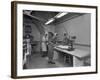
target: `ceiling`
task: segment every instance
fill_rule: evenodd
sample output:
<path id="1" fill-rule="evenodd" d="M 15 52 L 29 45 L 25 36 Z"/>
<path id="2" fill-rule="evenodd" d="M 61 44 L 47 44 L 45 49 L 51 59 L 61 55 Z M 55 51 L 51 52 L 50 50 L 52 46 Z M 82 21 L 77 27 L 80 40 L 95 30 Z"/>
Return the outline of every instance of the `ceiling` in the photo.
<path id="1" fill-rule="evenodd" d="M 29 10 L 25 10 L 23 11 L 24 17 L 25 17 L 29 19 L 29 18 L 32 19 L 36 19 L 40 21 L 44 24 L 50 19 L 56 16 L 59 12 L 55 12 L 45 11 L 33 11 Z M 64 16 L 60 18 L 56 19 L 55 18 L 55 22 L 54 20 L 51 24 L 58 24 L 63 22 L 64 21 L 69 20 L 82 15 L 86 13 L 77 13 L 67 12 L 69 13 Z"/>

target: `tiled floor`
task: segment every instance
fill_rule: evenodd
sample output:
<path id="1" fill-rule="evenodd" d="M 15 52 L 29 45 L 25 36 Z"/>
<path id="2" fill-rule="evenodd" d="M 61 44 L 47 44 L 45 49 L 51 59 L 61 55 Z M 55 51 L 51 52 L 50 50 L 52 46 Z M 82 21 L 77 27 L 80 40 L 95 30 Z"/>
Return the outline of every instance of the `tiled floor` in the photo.
<path id="1" fill-rule="evenodd" d="M 66 63 L 68 62 L 64 63 L 63 59 L 60 59 L 54 60 L 55 64 L 52 64 L 48 63 L 48 57 L 41 57 L 41 54 L 40 53 L 36 53 L 30 56 L 28 56 L 26 65 L 26 69 L 32 69 L 45 68 L 50 68 L 63 67 L 72 67 L 72 64 Z"/>

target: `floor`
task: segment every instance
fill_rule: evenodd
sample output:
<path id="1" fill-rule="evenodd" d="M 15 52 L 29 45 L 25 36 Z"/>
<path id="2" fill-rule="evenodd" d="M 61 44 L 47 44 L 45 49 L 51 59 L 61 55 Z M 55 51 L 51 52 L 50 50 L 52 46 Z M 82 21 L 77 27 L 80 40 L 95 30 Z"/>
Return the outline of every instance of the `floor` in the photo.
<path id="1" fill-rule="evenodd" d="M 45 68 L 50 68 L 63 67 L 72 67 L 72 64 L 67 63 L 66 61 L 66 63 L 62 60 L 64 59 L 59 58 L 61 59 L 54 60 L 55 64 L 52 64 L 48 63 L 48 57 L 41 57 L 41 53 L 36 53 L 32 54 L 32 55 L 27 57 L 27 62 L 25 66 L 24 65 L 24 69 L 32 69 Z"/>
<path id="2" fill-rule="evenodd" d="M 72 66 L 73 62 L 70 64 L 66 62 L 65 63 L 62 55 L 58 55 L 61 57 L 53 61 L 57 64 L 49 64 L 48 61 L 48 57 L 41 57 L 41 53 L 35 53 L 37 52 L 33 53 L 31 53 L 33 54 L 27 57 L 27 62 L 23 67 L 23 69 L 36 69 L 40 68 L 38 69 L 43 68 L 50 68 L 63 67 L 72 67 L 73 65 Z M 90 47 L 87 47 L 75 46 L 75 48 L 80 48 L 78 49 L 86 50 L 90 52 Z M 84 63 L 84 66 L 90 66 L 90 64 L 91 66 L 90 61 L 87 60 L 91 60 L 89 59 L 91 58 L 87 58 L 86 61 L 86 63 Z M 87 61 L 89 62 L 89 64 L 87 64 Z"/>

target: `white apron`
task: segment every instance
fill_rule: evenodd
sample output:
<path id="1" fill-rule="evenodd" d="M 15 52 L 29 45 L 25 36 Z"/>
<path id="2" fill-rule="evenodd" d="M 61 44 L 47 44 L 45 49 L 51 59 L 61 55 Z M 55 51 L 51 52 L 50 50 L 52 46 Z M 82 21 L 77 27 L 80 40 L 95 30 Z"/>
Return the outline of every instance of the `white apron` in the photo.
<path id="1" fill-rule="evenodd" d="M 42 51 L 47 51 L 46 40 L 44 36 L 43 35 L 42 42 L 41 46 L 42 44 Z"/>

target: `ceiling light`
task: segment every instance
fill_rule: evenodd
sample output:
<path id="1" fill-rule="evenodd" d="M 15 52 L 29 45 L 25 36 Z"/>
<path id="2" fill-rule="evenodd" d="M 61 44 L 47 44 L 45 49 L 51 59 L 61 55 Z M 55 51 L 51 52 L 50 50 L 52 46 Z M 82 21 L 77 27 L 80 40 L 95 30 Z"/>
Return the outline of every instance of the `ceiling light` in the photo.
<path id="1" fill-rule="evenodd" d="M 56 18 L 60 18 L 69 13 L 65 12 L 67 13 L 64 12 L 62 13 L 58 13 L 56 16 Z"/>
<path id="2" fill-rule="evenodd" d="M 47 25 L 54 21 L 54 18 L 52 18 L 48 20 L 45 24 L 46 25 Z"/>

